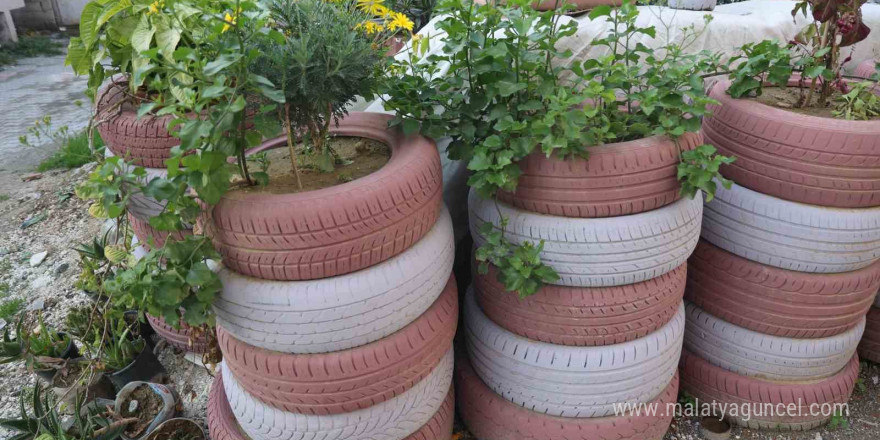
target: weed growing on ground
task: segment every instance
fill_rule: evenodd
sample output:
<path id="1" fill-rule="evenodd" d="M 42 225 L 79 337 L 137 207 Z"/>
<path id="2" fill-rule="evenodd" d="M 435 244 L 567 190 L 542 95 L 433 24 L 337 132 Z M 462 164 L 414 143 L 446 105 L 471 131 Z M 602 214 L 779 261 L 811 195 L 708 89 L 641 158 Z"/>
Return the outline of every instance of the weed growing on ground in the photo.
<path id="1" fill-rule="evenodd" d="M 21 309 L 24 301 L 21 299 L 12 299 L 3 302 L 0 306 L 0 318 L 8 321 L 18 313 Z"/>
<path id="2" fill-rule="evenodd" d="M 10 199 L 10 196 L 7 194 L 0 194 L 0 202 L 2 202 L 6 201 Z"/>
<path id="3" fill-rule="evenodd" d="M 63 45 L 46 36 L 38 35 L 33 36 L 22 36 L 18 42 L 0 46 L 0 67 L 13 64 L 19 59 L 39 56 L 44 55 L 59 55 L 63 53 L 62 49 Z"/>
<path id="4" fill-rule="evenodd" d="M 53 128 L 51 116 L 47 115 L 36 121 L 32 127 L 28 128 L 28 133 L 19 137 L 19 142 L 23 145 L 29 147 L 38 147 L 46 143 L 58 148 L 38 165 L 38 171 L 45 171 L 53 169 L 70 169 L 79 167 L 87 163 L 95 161 L 98 155 L 103 153 L 104 144 L 96 130 L 94 134 L 94 153 L 89 147 L 89 142 L 87 130 L 71 134 L 67 126 Z"/>

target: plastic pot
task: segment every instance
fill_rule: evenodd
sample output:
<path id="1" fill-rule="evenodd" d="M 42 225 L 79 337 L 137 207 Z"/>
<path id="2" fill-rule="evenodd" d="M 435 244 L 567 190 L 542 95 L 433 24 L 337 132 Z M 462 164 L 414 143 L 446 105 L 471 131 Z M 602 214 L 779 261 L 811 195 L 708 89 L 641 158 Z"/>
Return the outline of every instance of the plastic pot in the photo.
<path id="1" fill-rule="evenodd" d="M 117 390 L 121 390 L 130 383 L 137 381 L 149 382 L 158 376 L 166 374 L 166 371 L 153 353 L 148 344 L 144 344 L 144 348 L 134 361 L 124 368 L 108 375 L 107 376 Z"/>
<path id="2" fill-rule="evenodd" d="M 62 353 L 59 359 L 72 359 L 79 358 L 80 354 L 72 339 L 70 339 L 68 345 Z M 34 370 L 34 374 L 47 383 L 51 384 L 57 370 L 54 368 L 42 369 Z M 66 336 L 66 333 L 60 332 L 57 334 L 62 337 Z"/>
<path id="3" fill-rule="evenodd" d="M 92 374 L 77 381 L 77 383 L 70 385 L 62 383 L 63 379 L 62 370 L 55 370 L 55 374 L 51 383 L 53 391 L 61 401 L 71 406 L 75 405 L 76 400 L 78 395 L 83 396 L 82 404 L 87 404 L 98 398 L 105 399 L 114 399 L 116 391 L 111 383 L 104 374 Z M 85 358 L 72 359 L 72 362 L 88 362 Z M 82 373 L 70 373 L 78 376 Z M 89 383 L 84 383 L 87 378 Z"/>
<path id="4" fill-rule="evenodd" d="M 208 438 L 203 427 L 198 423 L 190 419 L 182 418 L 174 418 L 164 422 L 160 425 L 147 436 L 144 440 L 172 440 L 182 438 L 186 438 L 189 440 L 198 440 L 198 437 L 183 437 L 183 434 L 201 434 L 201 440 L 207 440 Z"/>
<path id="5" fill-rule="evenodd" d="M 136 310 L 125 311 L 124 317 L 127 323 L 137 323 L 134 329 L 136 333 L 132 335 L 133 337 L 138 336 L 142 337 L 151 348 L 155 345 L 153 338 L 155 332 L 152 326 L 139 320 L 139 312 Z"/>
<path id="6" fill-rule="evenodd" d="M 131 398 L 140 387 L 144 386 L 158 398 L 160 405 L 157 413 L 144 429 L 132 436 L 125 432 L 120 436 L 124 439 L 131 440 L 144 439 L 155 429 L 167 420 L 171 419 L 175 416 L 178 397 L 176 392 L 172 389 L 164 385 L 154 383 L 139 381 L 135 381 L 129 383 L 119 391 L 114 404 L 114 411 L 126 417 L 138 417 L 142 411 L 143 405 L 140 401 L 139 406 L 132 412 L 128 412 L 128 406 L 131 402 Z"/>

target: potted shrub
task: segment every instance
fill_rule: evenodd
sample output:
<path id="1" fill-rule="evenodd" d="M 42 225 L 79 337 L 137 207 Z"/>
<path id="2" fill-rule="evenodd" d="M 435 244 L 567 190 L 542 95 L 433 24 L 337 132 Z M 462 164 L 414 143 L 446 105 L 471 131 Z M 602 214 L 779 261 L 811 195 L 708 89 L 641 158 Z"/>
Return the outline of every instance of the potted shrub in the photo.
<path id="1" fill-rule="evenodd" d="M 116 394 L 112 384 L 102 372 L 96 370 L 91 362 L 85 358 L 68 359 L 55 373 L 51 382 L 52 389 L 60 401 L 72 406 L 79 400 L 81 404 L 86 405 L 96 399 L 113 399 Z"/>
<path id="2" fill-rule="evenodd" d="M 240 274 L 268 280 L 305 280 L 329 277 L 353 272 L 389 259 L 419 240 L 434 224 L 441 207 L 440 164 L 431 141 L 387 128 L 386 115 L 346 112 L 346 106 L 358 96 L 371 96 L 384 62 L 368 14 L 345 6 L 312 0 L 299 2 L 271 2 L 270 10 L 278 30 L 285 36 L 283 44 L 267 42 L 251 65 L 253 71 L 276 86 L 285 100 L 277 107 L 289 135 L 250 152 L 268 151 L 271 165 L 267 173 L 252 173 L 265 185 L 236 188 L 220 196 L 216 204 L 206 211 L 205 228 L 222 257 L 226 267 Z M 405 20 L 389 22 L 385 29 L 392 32 L 412 26 Z M 315 22 L 335 23 L 331 26 L 311 26 Z M 297 127 L 303 140 L 296 142 Z"/>
<path id="3" fill-rule="evenodd" d="M 20 396 L 19 414 L 16 418 L 0 419 L 0 427 L 10 430 L 13 434 L 9 439 L 22 440 L 44 439 L 87 440 L 113 440 L 119 438 L 126 425 L 137 420 L 132 418 L 124 419 L 116 417 L 101 410 L 88 410 L 78 401 L 74 403 L 72 415 L 68 416 L 62 415 L 57 402 L 51 394 L 44 394 L 45 389 L 38 384 L 33 387 L 32 393 L 22 392 Z"/>
<path id="4" fill-rule="evenodd" d="M 165 370 L 143 338 L 139 337 L 131 338 L 131 327 L 122 319 L 111 319 L 108 324 L 108 328 L 102 339 L 94 342 L 101 345 L 96 348 L 98 361 L 107 373 L 107 377 L 117 389 L 121 389 L 127 384 L 133 381 L 148 381 L 165 374 Z"/>
<path id="5" fill-rule="evenodd" d="M 416 54 L 396 69 L 405 73 L 389 80 L 385 107 L 397 113 L 392 122 L 408 132 L 419 131 L 433 137 L 450 136 L 449 157 L 469 162 L 472 203 L 485 208 L 494 221 L 472 221 L 480 272 L 484 275 L 491 264 L 504 288 L 524 296 L 533 294 L 545 283 L 592 286 L 606 281 L 592 278 L 567 279 L 542 261 L 545 242 L 529 236 L 528 227 L 514 233 L 506 206 L 547 215 L 581 218 L 639 214 L 674 203 L 681 193 L 692 199 L 702 190 L 711 198 L 717 166 L 731 160 L 716 154 L 711 146 L 701 145 L 699 120 L 709 103 L 701 79 L 716 70 L 718 56 L 707 53 L 687 55 L 679 45 L 669 44 L 660 57 L 628 41 L 654 36 L 655 29 L 637 26 L 638 8 L 626 1 L 614 14 L 609 6 L 595 7 L 589 16 L 594 19 L 605 17 L 610 23 L 610 35 L 593 43 L 606 49 L 609 55 L 580 62 L 569 60 L 570 52 L 558 52 L 555 45 L 575 34 L 576 23 L 560 24 L 558 13 L 531 13 L 516 20 L 498 21 L 487 7 L 479 7 L 472 16 L 467 4 L 447 2 L 451 18 L 438 22 L 438 29 L 446 31 L 446 53 L 419 60 Z M 643 276 L 655 276 L 668 272 L 684 262 L 685 252 Z M 696 243 L 700 215 L 691 209 L 689 223 L 698 225 L 689 233 L 691 250 Z M 527 2 L 508 2 L 511 8 L 526 7 Z M 692 39 L 697 30 L 690 28 L 684 40 Z M 438 74 L 449 63 L 448 74 Z M 518 226 L 527 222 L 517 217 Z"/>
<path id="6" fill-rule="evenodd" d="M 4 331 L 2 349 L 0 356 L 0 364 L 20 361 L 24 361 L 28 370 L 46 382 L 51 382 L 57 368 L 67 359 L 79 357 L 79 351 L 69 336 L 62 332 L 58 332 L 44 324 L 41 315 L 37 317 L 36 322 L 32 324 L 28 323 L 26 313 L 21 313 L 15 328 L 15 337 L 11 336 L 9 326 Z"/>
<path id="7" fill-rule="evenodd" d="M 790 201 L 839 208 L 863 208 L 880 206 L 880 174 L 876 171 L 880 160 L 880 121 L 875 120 L 879 104 L 873 83 L 848 80 L 841 75 L 842 68 L 849 60 L 844 51 L 850 46 L 864 39 L 870 31 L 861 18 L 862 0 L 845 1 L 805 0 L 796 3 L 793 14 L 812 12 L 813 22 L 808 25 L 790 42 L 783 44 L 771 40 L 743 46 L 741 55 L 733 61 L 738 62 L 729 79 L 718 81 L 710 95 L 720 102 L 713 109 L 713 115 L 704 119 L 703 129 L 707 141 L 724 153 L 738 156 L 736 163 L 721 167 L 721 173 L 746 188 Z"/>

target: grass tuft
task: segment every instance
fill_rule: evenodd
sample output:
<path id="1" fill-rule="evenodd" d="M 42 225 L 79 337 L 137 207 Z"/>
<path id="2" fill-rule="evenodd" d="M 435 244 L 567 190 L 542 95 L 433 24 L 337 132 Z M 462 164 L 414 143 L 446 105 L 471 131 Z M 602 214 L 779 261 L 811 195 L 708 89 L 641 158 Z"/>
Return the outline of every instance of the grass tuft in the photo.
<path id="1" fill-rule="evenodd" d="M 53 169 L 70 169 L 79 167 L 87 163 L 95 161 L 95 157 L 89 149 L 87 133 L 85 130 L 68 138 L 65 144 L 58 150 L 38 165 L 38 171 L 45 171 Z M 105 145 L 100 136 L 96 131 L 94 135 L 95 150 L 100 153 Z"/>
<path id="2" fill-rule="evenodd" d="M 38 35 L 28 36 L 26 35 L 21 37 L 17 43 L 11 43 L 0 46 L 0 66 L 9 65 L 13 64 L 19 59 L 47 55 L 59 55 L 63 53 L 63 45 L 46 36 Z"/>
<path id="3" fill-rule="evenodd" d="M 21 310 L 24 300 L 22 299 L 12 299 L 0 303 L 0 319 L 4 319 L 8 322 Z"/>

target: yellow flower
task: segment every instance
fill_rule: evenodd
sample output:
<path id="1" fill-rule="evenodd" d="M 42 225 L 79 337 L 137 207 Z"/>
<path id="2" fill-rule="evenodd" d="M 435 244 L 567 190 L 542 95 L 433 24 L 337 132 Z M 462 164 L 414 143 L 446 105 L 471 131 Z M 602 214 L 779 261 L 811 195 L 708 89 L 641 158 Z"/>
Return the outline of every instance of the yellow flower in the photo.
<path id="1" fill-rule="evenodd" d="M 380 24 L 373 21 L 368 20 L 358 25 L 356 28 L 364 30 L 367 35 L 373 35 L 380 32 L 384 31 L 384 26 Z"/>
<path id="2" fill-rule="evenodd" d="M 148 15 L 152 14 L 156 14 L 159 13 L 161 8 L 164 8 L 165 4 L 164 0 L 157 0 L 155 1 L 149 5 L 148 10 Z"/>
<path id="3" fill-rule="evenodd" d="M 370 14 L 376 16 L 384 16 L 389 11 L 383 4 L 384 0 L 357 0 L 356 4 L 358 9 L 362 11 Z"/>
<path id="4" fill-rule="evenodd" d="M 399 29 L 405 29 L 409 31 L 412 31 L 414 24 L 404 13 L 395 12 L 390 15 L 392 19 L 388 24 L 388 30 L 395 31 Z"/>
<path id="5" fill-rule="evenodd" d="M 221 32 L 224 33 L 228 31 L 232 26 L 236 24 L 235 17 L 228 13 L 226 13 L 224 19 L 227 23 L 225 24 L 224 25 Z"/>

